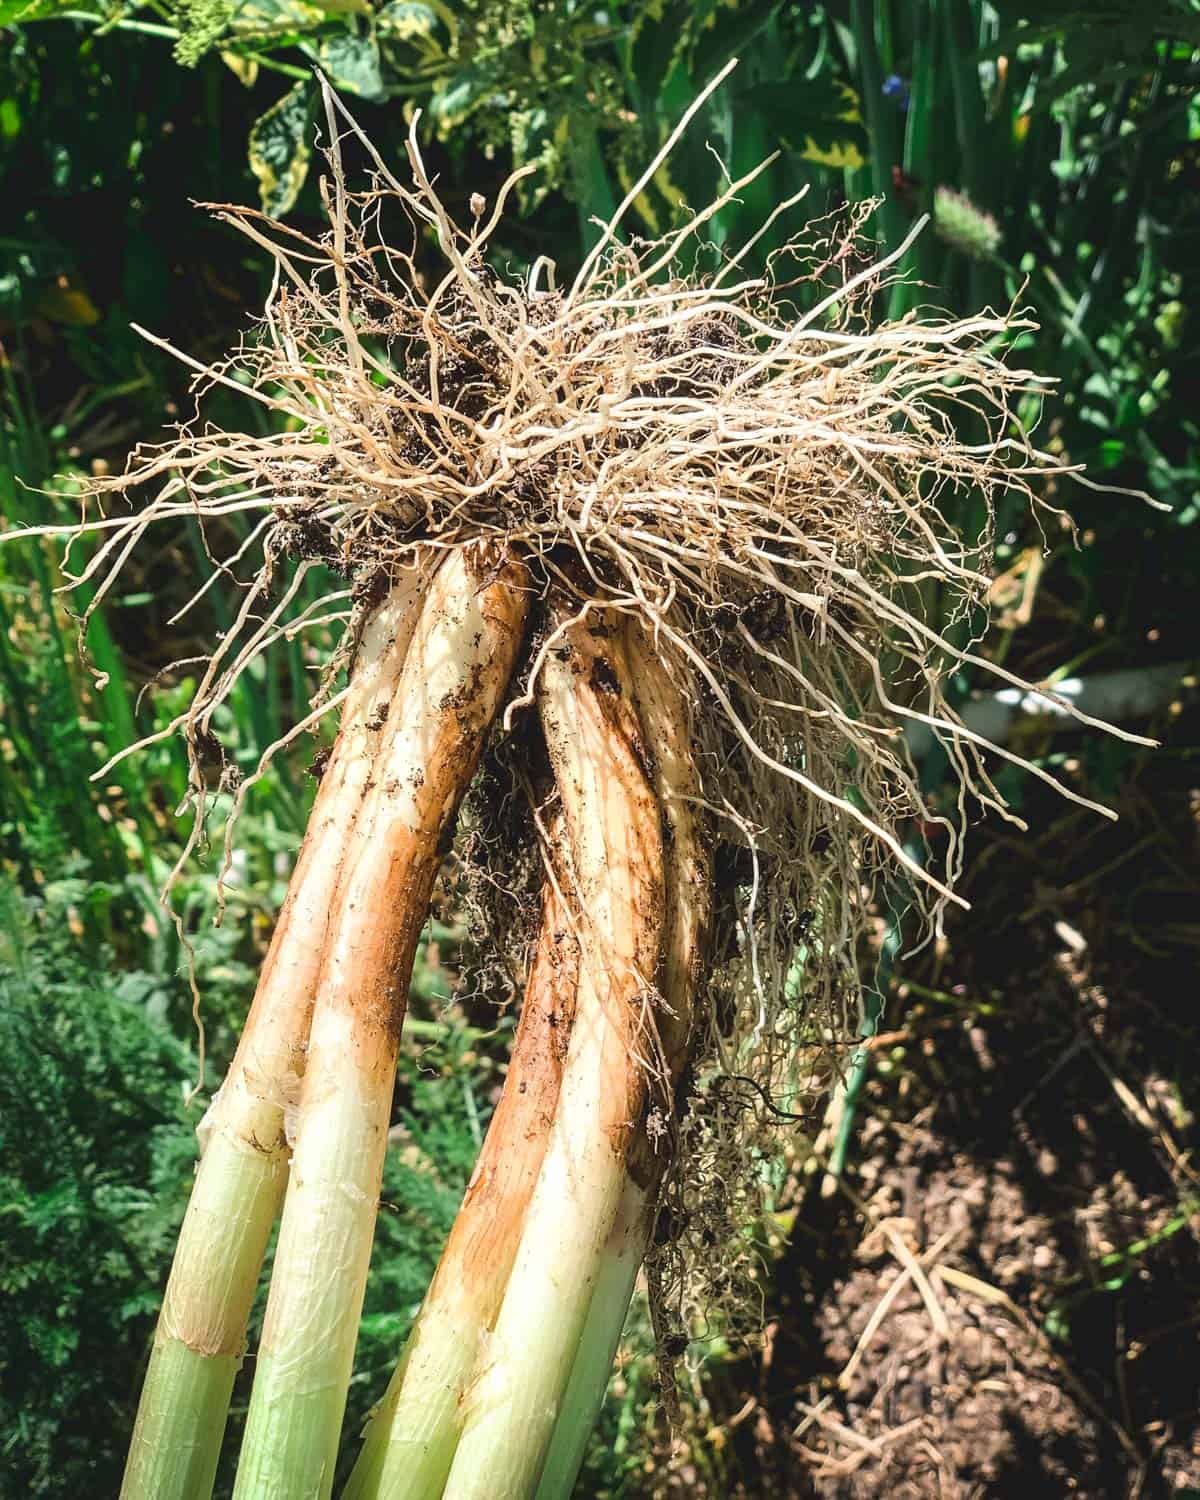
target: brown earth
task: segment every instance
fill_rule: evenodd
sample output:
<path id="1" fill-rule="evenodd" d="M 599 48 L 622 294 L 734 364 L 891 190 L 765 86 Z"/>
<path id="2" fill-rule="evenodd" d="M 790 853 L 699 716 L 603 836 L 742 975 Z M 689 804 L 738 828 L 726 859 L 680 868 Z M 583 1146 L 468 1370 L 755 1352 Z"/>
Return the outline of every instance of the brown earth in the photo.
<path id="1" fill-rule="evenodd" d="M 842 1188 L 823 1198 L 814 1179 L 804 1190 L 766 1302 L 772 1319 L 762 1348 L 710 1373 L 705 1424 L 648 1488 L 655 1494 L 818 1500 L 951 1500 L 1200 1496 L 1200 979 L 1200 773 L 1187 756 L 1159 756 L 1137 765 L 1122 794 L 1120 825 L 1041 807 L 1026 810 L 1039 839 L 986 830 L 966 886 L 974 906 L 938 952 L 898 961 L 872 1075 L 859 1105 L 856 1141 Z"/>

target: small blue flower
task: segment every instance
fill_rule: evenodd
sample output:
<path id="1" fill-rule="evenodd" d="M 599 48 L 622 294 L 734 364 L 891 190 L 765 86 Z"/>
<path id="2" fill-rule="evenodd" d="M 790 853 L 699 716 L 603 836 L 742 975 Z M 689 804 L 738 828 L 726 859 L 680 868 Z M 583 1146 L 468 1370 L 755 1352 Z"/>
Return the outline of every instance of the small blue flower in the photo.
<path id="1" fill-rule="evenodd" d="M 908 80 L 894 73 L 886 78 L 881 87 L 881 91 L 884 97 L 895 101 L 902 111 L 906 111 L 909 105 L 910 93 L 910 84 Z"/>

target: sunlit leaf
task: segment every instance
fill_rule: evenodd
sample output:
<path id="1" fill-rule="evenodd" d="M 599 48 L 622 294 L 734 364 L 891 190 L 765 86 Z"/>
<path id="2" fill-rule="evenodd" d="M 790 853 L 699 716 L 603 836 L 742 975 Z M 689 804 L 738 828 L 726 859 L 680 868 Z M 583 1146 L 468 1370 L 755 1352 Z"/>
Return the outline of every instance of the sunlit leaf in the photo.
<path id="1" fill-rule="evenodd" d="M 437 18 L 432 6 L 411 0 L 394 0 L 378 13 L 376 24 L 380 31 L 399 40 L 432 37 L 436 29 Z"/>
<path id="2" fill-rule="evenodd" d="M 317 49 L 318 62 L 334 87 L 352 93 L 369 100 L 383 100 L 386 96 L 381 70 L 379 50 L 374 38 L 345 33 L 324 38 Z"/>
<path id="3" fill-rule="evenodd" d="M 256 58 L 242 56 L 234 52 L 226 50 L 220 52 L 221 59 L 242 85 L 248 88 L 252 87 L 258 78 L 259 66 Z"/>
<path id="4" fill-rule="evenodd" d="M 52 18 L 61 11 L 71 8 L 70 0 L 0 0 L 0 26 L 21 23 L 25 23 Z"/>
<path id="5" fill-rule="evenodd" d="M 803 159 L 837 169 L 856 170 L 866 164 L 866 158 L 854 143 L 837 142 L 822 147 L 813 137 L 807 136 L 803 147 L 799 153 Z"/>
<path id="6" fill-rule="evenodd" d="M 260 198 L 264 211 L 277 216 L 286 213 L 295 203 L 306 177 L 312 150 L 311 125 L 313 86 L 300 81 L 259 118 L 252 128 L 248 143 L 249 164 L 259 183 Z"/>
<path id="7" fill-rule="evenodd" d="M 325 14 L 318 6 L 304 3 L 304 0 L 242 0 L 236 11 L 232 24 L 233 30 L 239 34 L 267 30 L 277 33 L 289 31 L 303 32 L 313 30 L 322 23 Z"/>
<path id="8" fill-rule="evenodd" d="M 768 139 L 796 152 L 804 159 L 837 168 L 856 168 L 865 164 L 867 148 L 867 135 L 859 117 L 858 100 L 853 91 L 826 77 L 758 85 L 746 99 L 766 120 Z"/>

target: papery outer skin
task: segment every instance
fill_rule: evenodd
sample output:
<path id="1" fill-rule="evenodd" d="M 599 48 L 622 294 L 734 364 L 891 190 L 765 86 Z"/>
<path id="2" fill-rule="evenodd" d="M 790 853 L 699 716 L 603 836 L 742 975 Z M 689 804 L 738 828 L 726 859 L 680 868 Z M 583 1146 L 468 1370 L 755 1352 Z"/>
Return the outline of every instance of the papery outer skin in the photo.
<path id="1" fill-rule="evenodd" d="M 397 1050 L 414 954 L 440 861 L 439 845 L 470 780 L 519 649 L 526 606 L 522 573 L 472 552 L 449 553 L 428 588 L 374 770 L 354 858 L 339 889 L 320 977 L 298 1119 L 297 1136 L 235 1491 L 238 1500 L 300 1500 L 329 1496 L 370 1254 L 389 1120 Z"/>
<path id="2" fill-rule="evenodd" d="M 648 1042 L 663 929 L 662 836 L 657 802 L 645 771 L 645 755 L 618 631 L 593 633 L 577 623 L 566 630 L 562 649 L 548 655 L 538 689 L 539 710 L 564 809 L 580 929 L 582 967 L 576 1015 L 555 1121 L 497 1323 L 480 1372 L 466 1396 L 466 1422 L 444 1494 L 450 1500 L 525 1500 L 535 1492 L 622 1194 L 629 1143 L 646 1098 L 647 1076 L 633 1055 Z"/>
<path id="3" fill-rule="evenodd" d="M 211 1492 L 234 1376 L 244 1352 L 248 1320 L 267 1242 L 287 1181 L 286 1107 L 296 1099 L 330 910 L 346 860 L 392 696 L 400 678 L 427 573 L 407 569 L 365 625 L 338 736 L 325 769 L 244 1030 L 226 1079 L 200 1125 L 201 1159 L 171 1268 L 121 1490 L 122 1500 L 204 1500 Z"/>
<path id="4" fill-rule="evenodd" d="M 626 645 L 643 732 L 653 755 L 653 778 L 665 828 L 666 906 L 661 985 L 666 1005 L 658 1028 L 672 1089 L 686 1066 L 697 1027 L 695 1006 L 707 950 L 712 906 L 712 873 L 708 839 L 699 802 L 700 787 L 691 747 L 690 718 L 682 695 L 639 626 L 626 632 Z M 599 1275 L 536 1494 L 536 1500 L 566 1500 L 574 1488 L 590 1436 L 600 1412 L 636 1280 L 649 1243 L 657 1184 L 668 1163 L 666 1142 L 655 1148 L 642 1130 L 633 1147 L 632 1171 L 625 1178 L 620 1209 L 603 1251 Z"/>
<path id="5" fill-rule="evenodd" d="M 548 880 L 541 926 L 504 1087 L 458 1215 L 395 1374 L 368 1427 L 362 1451 L 341 1500 L 436 1500 L 441 1494 L 461 1432 L 463 1395 L 499 1309 L 553 1118 L 574 1011 L 579 969 L 578 949 L 569 914 Z"/>

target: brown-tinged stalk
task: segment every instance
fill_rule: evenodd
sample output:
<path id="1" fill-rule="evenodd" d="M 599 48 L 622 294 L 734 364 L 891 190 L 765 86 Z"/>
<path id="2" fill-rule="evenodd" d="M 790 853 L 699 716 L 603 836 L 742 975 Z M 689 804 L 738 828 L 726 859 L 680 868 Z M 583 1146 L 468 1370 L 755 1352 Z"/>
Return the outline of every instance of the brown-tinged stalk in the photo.
<path id="1" fill-rule="evenodd" d="M 288 1167 L 287 1116 L 297 1101 L 329 912 L 343 871 L 354 854 L 360 810 L 408 649 L 427 571 L 406 568 L 364 627 L 336 742 L 329 756 L 249 1015 L 230 1070 L 199 1127 L 202 1154 L 168 1282 L 136 1421 L 122 1489 L 123 1500 L 195 1500 L 210 1494 L 235 1374 L 244 1352 L 247 1325 L 269 1233 L 286 1185 Z"/>
<path id="2" fill-rule="evenodd" d="M 320 975 L 297 1119 L 295 1147 L 235 1491 L 238 1500 L 327 1496 L 330 1492 L 373 1234 L 398 1048 L 413 957 L 448 832 L 508 683 L 521 638 L 526 608 L 523 571 L 477 547 L 449 553 L 428 587 L 374 769 L 355 855 L 339 889 Z"/>
<path id="3" fill-rule="evenodd" d="M 650 1243 L 659 1187 L 670 1162 L 676 1123 L 676 1093 L 701 1028 L 696 1006 L 704 977 L 712 904 L 711 832 L 707 827 L 693 750 L 691 712 L 679 681 L 687 678 L 678 662 L 673 676 L 643 628 L 631 626 L 624 633 L 639 713 L 663 821 L 666 906 L 660 987 L 663 998 L 658 1024 L 661 1072 L 634 1141 L 618 1214 L 604 1246 L 597 1280 L 537 1491 L 537 1500 L 563 1500 L 571 1494 L 603 1400 L 635 1282 Z"/>
<path id="4" fill-rule="evenodd" d="M 617 615 L 603 616 L 590 627 L 560 610 L 558 644 L 545 658 L 537 688 L 539 712 L 564 809 L 573 901 L 580 914 L 581 971 L 576 1016 L 552 1129 L 494 1331 L 467 1397 L 464 1428 L 444 1492 L 448 1500 L 523 1500 L 533 1494 L 547 1452 L 610 1233 L 618 1215 L 629 1152 L 657 1065 L 655 985 L 664 927 L 663 846 L 661 823 Z"/>
<path id="5" fill-rule="evenodd" d="M 572 923 L 553 872 L 544 887 L 543 915 L 504 1088 L 440 1262 L 391 1383 L 365 1434 L 363 1447 L 342 1500 L 435 1500 L 442 1492 L 461 1430 L 463 1395 L 497 1316 L 551 1128 L 574 1014 L 579 973 L 579 953 Z"/>

